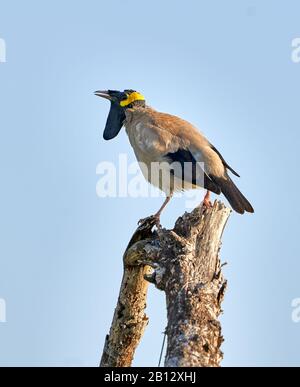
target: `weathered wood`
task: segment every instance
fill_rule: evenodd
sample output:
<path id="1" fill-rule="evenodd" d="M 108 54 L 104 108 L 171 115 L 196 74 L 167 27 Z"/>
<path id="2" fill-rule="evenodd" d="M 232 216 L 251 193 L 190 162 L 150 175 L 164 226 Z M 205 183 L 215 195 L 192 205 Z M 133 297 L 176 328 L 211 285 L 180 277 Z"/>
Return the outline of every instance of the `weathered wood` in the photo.
<path id="1" fill-rule="evenodd" d="M 119 295 L 118 301 L 109 335 L 106 337 L 104 349 L 100 365 L 100 367 L 130 367 L 132 363 L 135 351 L 141 339 L 148 322 L 148 318 L 145 313 L 146 301 L 148 286 L 148 282 L 143 278 L 152 271 L 149 266 L 139 265 L 138 261 L 140 257 L 144 257 L 147 247 L 151 242 L 155 234 L 152 232 L 153 224 L 149 223 L 139 227 L 133 236 L 128 246 L 124 255 L 124 272 Z"/>
<path id="2" fill-rule="evenodd" d="M 226 287 L 226 282 L 221 272 L 219 253 L 223 231 L 231 211 L 219 202 L 215 202 L 212 208 L 207 209 L 201 206 L 179 218 L 173 230 L 159 229 L 153 233 L 154 219 L 149 218 L 138 229 L 134 235 L 124 255 L 124 273 L 118 302 L 109 336 L 107 336 L 101 363 L 101 367 L 127 367 L 131 366 L 135 351 L 141 339 L 148 321 L 145 311 L 148 282 L 154 283 L 158 289 L 163 290 L 166 294 L 168 318 L 167 336 L 168 340 L 167 354 L 165 363 L 166 367 L 208 366 L 219 367 L 222 359 L 221 345 L 223 340 L 221 332 L 221 328 L 218 318 L 221 312 L 221 303 L 223 299 Z"/>
<path id="3" fill-rule="evenodd" d="M 220 202 L 216 202 L 212 208 L 202 211 L 201 207 L 179 219 L 172 231 L 164 230 L 159 231 L 159 237 L 161 244 L 161 251 L 157 269 L 154 274 L 157 287 L 166 293 L 168 320 L 167 332 L 168 342 L 165 367 L 218 367 L 223 357 L 220 347 L 223 341 L 220 324 L 218 318 L 221 312 L 221 303 L 223 299 L 226 287 L 226 282 L 221 272 L 221 266 L 219 258 L 219 253 L 223 231 L 231 211 Z"/>

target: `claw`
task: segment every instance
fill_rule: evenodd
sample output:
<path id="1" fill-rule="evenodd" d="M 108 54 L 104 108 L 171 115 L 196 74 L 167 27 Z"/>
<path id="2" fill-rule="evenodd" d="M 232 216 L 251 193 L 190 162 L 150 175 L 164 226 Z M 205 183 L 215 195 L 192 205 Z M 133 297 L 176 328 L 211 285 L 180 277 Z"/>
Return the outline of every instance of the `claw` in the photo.
<path id="1" fill-rule="evenodd" d="M 210 200 L 204 199 L 203 202 L 203 206 L 207 208 L 211 208 L 213 206 Z"/>
<path id="2" fill-rule="evenodd" d="M 210 193 L 208 190 L 204 198 L 203 203 L 203 207 L 207 208 L 208 209 L 212 207 L 213 206 L 210 200 Z"/>
<path id="3" fill-rule="evenodd" d="M 139 227 L 140 226 L 145 226 L 147 225 L 152 226 L 150 225 L 154 226 L 154 225 L 158 227 L 159 228 L 161 228 L 160 221 L 160 217 L 157 215 L 153 215 L 146 218 L 142 219 L 138 222 Z"/>
<path id="4" fill-rule="evenodd" d="M 154 215 L 151 216 L 144 219 L 141 219 L 138 224 L 141 227 L 145 227 L 145 225 L 155 225 L 158 229 L 162 229 L 162 227 L 160 223 L 160 216 L 162 212 L 167 205 L 171 199 L 173 195 L 173 193 L 170 193 L 170 194 L 166 199 L 159 211 Z"/>

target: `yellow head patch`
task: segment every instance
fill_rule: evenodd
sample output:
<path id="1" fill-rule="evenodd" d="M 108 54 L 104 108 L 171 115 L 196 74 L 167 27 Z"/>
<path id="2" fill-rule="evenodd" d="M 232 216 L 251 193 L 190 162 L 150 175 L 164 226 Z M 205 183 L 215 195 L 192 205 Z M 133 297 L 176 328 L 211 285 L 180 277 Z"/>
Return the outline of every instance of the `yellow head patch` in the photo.
<path id="1" fill-rule="evenodd" d="M 127 94 L 128 96 L 128 98 L 127 99 L 120 102 L 120 106 L 125 107 L 131 104 L 136 101 L 145 101 L 145 97 L 141 94 L 137 92 L 132 92 L 131 94 Z"/>

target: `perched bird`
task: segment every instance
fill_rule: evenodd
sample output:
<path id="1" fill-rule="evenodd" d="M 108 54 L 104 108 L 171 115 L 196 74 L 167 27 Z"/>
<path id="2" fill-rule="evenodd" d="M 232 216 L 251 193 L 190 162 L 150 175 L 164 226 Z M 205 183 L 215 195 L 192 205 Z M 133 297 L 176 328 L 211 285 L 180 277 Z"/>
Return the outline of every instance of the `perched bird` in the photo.
<path id="1" fill-rule="evenodd" d="M 153 216 L 159 224 L 160 215 L 170 200 L 174 192 L 201 187 L 207 190 L 203 204 L 210 207 L 210 192 L 217 194 L 223 193 L 235 211 L 240 214 L 247 212 L 252 213 L 255 211 L 249 202 L 238 189 L 229 176 L 228 171 L 239 177 L 237 173 L 228 164 L 217 149 L 190 123 L 178 117 L 168 114 L 159 112 L 148 106 L 143 95 L 133 90 L 117 91 L 110 90 L 106 91 L 96 91 L 94 95 L 107 99 L 111 102 L 111 106 L 104 133 L 104 140 L 110 140 L 116 137 L 124 125 L 130 142 L 146 179 L 166 193 L 167 197 L 163 205 L 157 213 Z"/>

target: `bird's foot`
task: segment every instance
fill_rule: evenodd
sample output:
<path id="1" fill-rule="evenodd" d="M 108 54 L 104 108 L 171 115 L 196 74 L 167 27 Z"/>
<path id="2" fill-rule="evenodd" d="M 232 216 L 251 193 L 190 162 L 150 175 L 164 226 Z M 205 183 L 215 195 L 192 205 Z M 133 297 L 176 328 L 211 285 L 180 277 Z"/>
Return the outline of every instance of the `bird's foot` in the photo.
<path id="1" fill-rule="evenodd" d="M 139 226 L 147 226 L 145 225 L 156 226 L 157 228 L 161 228 L 160 220 L 160 216 L 157 214 L 150 216 L 146 218 L 140 220 L 138 223 Z"/>
<path id="2" fill-rule="evenodd" d="M 210 200 L 210 193 L 208 190 L 204 198 L 203 203 L 203 208 L 209 209 L 210 208 L 213 206 Z"/>
<path id="3" fill-rule="evenodd" d="M 209 199 L 205 198 L 204 197 L 203 204 L 202 202 L 203 207 L 207 209 L 212 208 L 212 206 L 213 206 L 211 201 Z"/>

